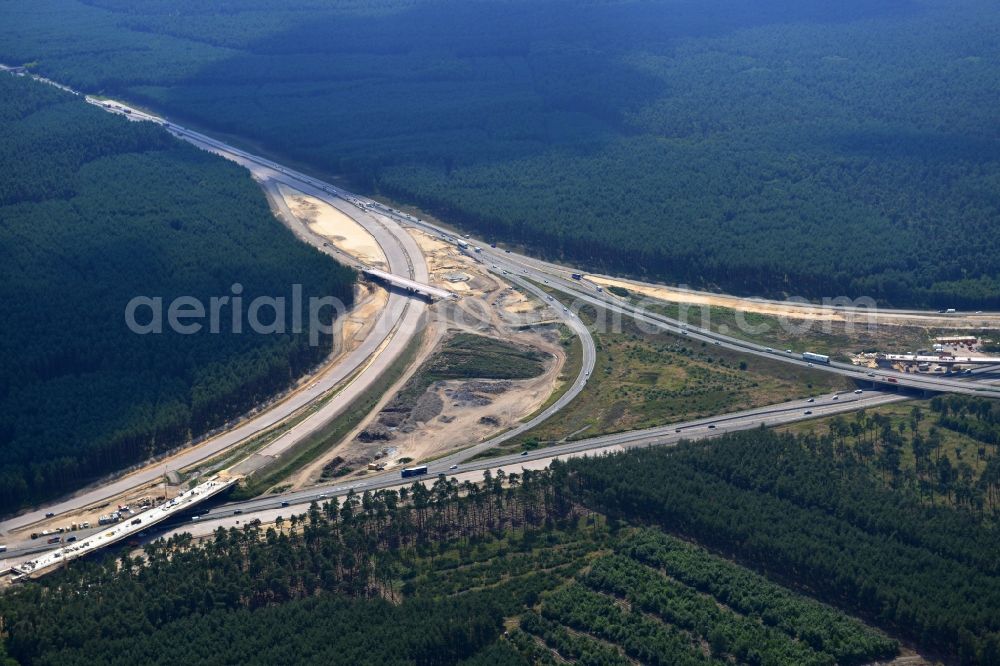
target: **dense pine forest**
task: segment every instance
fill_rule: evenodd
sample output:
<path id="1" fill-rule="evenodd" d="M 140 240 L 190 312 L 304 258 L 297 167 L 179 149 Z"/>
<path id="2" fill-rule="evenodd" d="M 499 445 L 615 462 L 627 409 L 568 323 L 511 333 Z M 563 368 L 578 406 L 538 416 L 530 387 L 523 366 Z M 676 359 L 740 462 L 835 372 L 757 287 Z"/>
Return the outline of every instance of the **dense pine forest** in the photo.
<path id="1" fill-rule="evenodd" d="M 0 59 L 84 89 L 122 95 L 206 128 L 250 138 L 276 153 L 352 179 L 356 186 L 423 206 L 453 223 L 540 254 L 650 278 L 763 295 L 871 296 L 886 304 L 979 309 L 1000 306 L 1000 247 L 994 223 L 1000 216 L 999 67 L 1000 6 L 990 0 L 760 0 L 752 3 L 729 0 L 502 0 L 290 0 L 40 0 L 0 5 Z"/>
<path id="2" fill-rule="evenodd" d="M 160 127 L 114 117 L 65 92 L 24 77 L 0 74 L 0 299 L 4 331 L 0 343 L 0 514 L 70 491 L 98 477 L 176 446 L 237 416 L 285 387 L 329 354 L 329 341 L 310 347 L 306 333 L 281 335 L 234 334 L 226 308 L 219 333 L 186 335 L 170 332 L 165 304 L 163 335 L 136 335 L 126 327 L 125 306 L 135 296 L 161 297 L 166 305 L 177 296 L 193 296 L 208 305 L 210 296 L 232 296 L 231 285 L 241 283 L 246 303 L 258 295 L 289 297 L 295 283 L 302 285 L 304 295 L 333 295 L 351 303 L 354 275 L 298 241 L 272 215 L 262 192 L 243 169 L 173 139 Z M 151 315 L 146 311 L 136 317 L 145 323 Z M 271 321 L 266 308 L 260 319 Z"/>
<path id="3" fill-rule="evenodd" d="M 568 461 L 539 472 L 489 474 L 481 485 L 440 478 L 432 484 L 338 498 L 265 526 L 253 520 L 199 544 L 183 534 L 99 561 L 76 562 L 41 582 L 24 584 L 0 598 L 3 637 L 10 655 L 26 664 L 129 663 L 292 663 L 649 664 L 863 664 L 897 655 L 902 639 L 921 652 L 961 664 L 1000 664 L 1000 544 L 995 529 L 972 510 L 928 506 L 911 492 L 885 484 L 859 456 L 833 453 L 835 437 L 795 436 L 757 430 L 697 443 Z"/>

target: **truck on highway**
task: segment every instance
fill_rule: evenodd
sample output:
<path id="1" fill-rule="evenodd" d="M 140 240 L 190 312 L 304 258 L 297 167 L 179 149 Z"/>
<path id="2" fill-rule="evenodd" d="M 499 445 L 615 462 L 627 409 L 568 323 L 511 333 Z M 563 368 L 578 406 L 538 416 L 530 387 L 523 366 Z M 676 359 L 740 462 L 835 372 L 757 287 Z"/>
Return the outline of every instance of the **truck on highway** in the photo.
<path id="1" fill-rule="evenodd" d="M 818 354 L 811 352 L 802 352 L 801 359 L 812 362 L 824 363 L 826 364 L 830 362 L 830 357 L 827 355 Z"/>
<path id="2" fill-rule="evenodd" d="M 54 544 L 59 543 L 62 541 L 62 537 L 56 536 L 49 538 L 47 541 L 48 544 Z"/>
<path id="3" fill-rule="evenodd" d="M 401 472 L 401 478 L 409 478 L 424 475 L 428 473 L 428 467 L 425 465 L 409 468 L 404 468 Z"/>
<path id="4" fill-rule="evenodd" d="M 0 553 L 3 553 L 7 551 L 7 546 L 5 545 L 0 545 Z"/>
<path id="5" fill-rule="evenodd" d="M 457 242 L 457 246 L 461 249 L 468 249 L 469 245 L 469 243 L 463 240 L 458 240 Z"/>

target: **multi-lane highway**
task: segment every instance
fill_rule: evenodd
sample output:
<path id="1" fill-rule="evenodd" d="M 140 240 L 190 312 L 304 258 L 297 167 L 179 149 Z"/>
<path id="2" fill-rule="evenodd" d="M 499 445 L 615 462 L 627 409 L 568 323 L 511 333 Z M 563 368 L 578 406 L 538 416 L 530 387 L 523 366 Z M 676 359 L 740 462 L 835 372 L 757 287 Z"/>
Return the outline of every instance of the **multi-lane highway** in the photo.
<path id="1" fill-rule="evenodd" d="M 46 513 L 62 514 L 104 501 L 162 477 L 165 468 L 182 469 L 204 461 L 282 423 L 332 391 L 337 391 L 321 408 L 257 454 L 256 462 L 264 464 L 314 432 L 345 409 L 397 360 L 419 329 L 426 305 L 422 300 L 409 298 L 405 294 L 390 291 L 387 303 L 366 337 L 357 347 L 341 356 L 334 365 L 310 382 L 308 386 L 234 428 L 168 459 L 48 506 L 0 522 L 0 534 L 20 529 L 44 519 Z M 200 135 L 189 133 L 187 139 L 205 149 L 224 154 L 247 167 L 261 180 L 282 182 L 344 209 L 375 238 L 386 258 L 391 272 L 402 277 L 424 283 L 428 282 L 428 271 L 423 255 L 412 238 L 390 218 L 381 219 L 359 208 L 345 205 L 344 201 L 302 176 L 286 169 L 258 164 L 239 153 L 225 153 L 219 142 L 204 143 Z M 302 235 L 304 239 L 323 249 L 321 239 Z M 119 112 L 125 109 L 98 105 L 109 110 Z M 133 110 L 135 118 L 145 115 Z"/>
<path id="2" fill-rule="evenodd" d="M 623 446 L 673 443 L 684 437 L 710 437 L 729 430 L 783 423 L 905 399 L 896 395 L 842 396 L 804 410 L 802 401 L 688 423 L 574 442 L 524 456 L 511 456 L 473 463 L 462 462 L 532 428 L 568 405 L 584 387 L 597 359 L 592 335 L 572 310 L 586 303 L 633 319 L 656 329 L 739 352 L 811 367 L 888 388 L 904 387 L 927 391 L 946 391 L 1000 398 L 1000 388 L 977 377 L 959 379 L 913 375 L 883 370 L 874 371 L 842 363 L 809 363 L 799 353 L 773 349 L 697 327 L 641 308 L 571 277 L 570 269 L 483 245 L 476 255 L 489 269 L 545 302 L 551 300 L 541 283 L 574 303 L 565 309 L 555 302 L 553 309 L 583 342 L 583 360 L 578 377 L 558 400 L 530 420 L 509 431 L 430 464 L 430 474 L 461 472 L 465 474 L 506 464 L 538 464 L 559 456 Z M 243 463 L 250 469 L 273 460 L 335 418 L 397 359 L 419 328 L 426 304 L 393 291 L 371 335 L 313 384 L 244 424 L 170 460 L 170 468 L 178 469 L 202 461 L 287 419 L 324 393 L 336 391 L 322 406 Z M 264 184 L 282 183 L 323 200 L 353 217 L 375 238 L 387 258 L 389 273 L 425 286 L 430 280 L 422 252 L 403 225 L 409 225 L 446 237 L 454 237 L 451 231 L 428 223 L 185 128 L 133 109 L 128 116 L 160 123 L 178 137 L 246 166 Z M 155 479 L 163 472 L 161 464 L 43 509 L 0 523 L 0 532 L 7 532 L 41 520 L 46 511 L 58 513 L 76 510 Z M 401 483 L 397 472 L 377 474 L 360 481 L 265 498 L 217 510 L 221 512 L 275 510 L 354 489 L 386 488 Z M 105 109 L 125 113 L 125 105 L 100 103 Z M 326 251 L 320 239 L 302 233 L 302 237 Z"/>
<path id="3" fill-rule="evenodd" d="M 480 241 L 478 254 L 485 260 L 512 274 L 542 282 L 582 303 L 589 303 L 628 316 L 664 331 L 723 346 L 734 351 L 762 356 L 793 364 L 811 365 L 797 353 L 788 353 L 694 326 L 632 305 L 606 292 L 587 289 L 578 281 L 572 279 L 570 268 L 489 247 Z M 945 377 L 930 377 L 884 370 L 877 371 L 874 378 L 869 376 L 869 370 L 854 365 L 832 362 L 827 364 L 810 364 L 816 368 L 862 381 L 884 381 L 887 388 L 893 388 L 890 384 L 926 391 L 963 393 L 985 397 L 1000 397 L 1000 387 L 972 379 L 958 380 Z M 440 235 L 453 235 L 451 231 L 310 177 L 298 173 L 296 177 L 321 190 L 360 203 L 363 207 L 382 213 L 383 217 L 401 224 L 409 224 Z M 293 173 L 272 161 L 257 157 L 153 116 L 144 116 L 163 124 L 178 136 L 243 163 L 287 174 Z M 931 313 L 909 310 L 884 310 L 896 316 L 923 316 Z M 859 311 L 852 306 L 835 304 L 828 307 L 833 311 Z M 133 114 L 146 115 L 134 110 Z M 867 308 L 858 313 L 868 313 Z M 478 243 L 470 239 L 469 244 Z"/>
<path id="4" fill-rule="evenodd" d="M 336 365 L 308 386 L 263 413 L 203 444 L 172 457 L 166 464 L 170 469 L 180 469 L 200 463 L 285 421 L 322 397 L 324 403 L 263 448 L 234 467 L 236 472 L 247 473 L 271 463 L 298 443 L 318 432 L 347 408 L 396 361 L 421 327 L 426 305 L 422 300 L 409 298 L 404 293 L 390 290 L 388 301 L 368 335 L 359 346 L 339 359 Z M 429 274 L 423 254 L 412 237 L 391 217 L 350 203 L 351 195 L 309 176 L 226 145 L 211 138 L 117 103 L 93 102 L 102 108 L 137 119 L 150 120 L 166 126 L 174 135 L 242 165 L 264 184 L 282 183 L 320 199 L 346 213 L 372 234 L 387 259 L 389 273 L 413 284 L 427 286 L 427 293 L 439 293 L 443 291 L 429 286 Z M 8 533 L 44 520 L 47 513 L 62 514 L 101 502 L 163 476 L 164 462 L 144 469 L 52 505 L 0 522 L 0 533 Z M 581 380 L 592 371 L 596 353 L 589 333 L 571 314 L 559 314 L 583 341 L 584 361 L 580 373 Z M 549 417 L 570 401 L 581 390 L 577 381 L 553 406 L 504 437 L 511 437 Z M 327 250 L 322 239 L 303 232 L 300 237 L 322 250 Z M 525 283 L 524 288 L 544 296 L 536 287 Z"/>
<path id="5" fill-rule="evenodd" d="M 197 536 L 211 534 L 216 528 L 237 526 L 249 519 L 259 518 L 265 522 L 303 512 L 311 502 L 320 502 L 352 492 L 358 493 L 409 485 L 416 481 L 433 482 L 441 474 L 460 480 L 480 481 L 484 470 L 518 472 L 523 468 L 540 469 L 555 460 L 586 454 L 592 455 L 641 446 L 671 446 L 683 440 L 709 439 L 726 433 L 766 426 L 772 427 L 907 400 L 905 396 L 872 392 L 860 394 L 844 393 L 820 397 L 813 402 L 798 400 L 776 405 L 664 426 L 580 440 L 522 454 L 508 455 L 456 465 L 449 459 L 440 459 L 428 464 L 428 476 L 402 480 L 398 473 L 377 475 L 370 478 L 318 487 L 277 496 L 271 496 L 217 506 L 186 525 L 175 527 L 170 533 L 189 532 Z"/>
<path id="6" fill-rule="evenodd" d="M 889 389 L 901 387 L 930 392 L 954 392 L 983 397 L 1000 398 L 1000 386 L 979 376 L 968 376 L 963 379 L 930 376 L 882 369 L 874 370 L 840 362 L 816 363 L 802 359 L 801 354 L 805 349 L 788 351 L 775 349 L 703 328 L 638 307 L 604 290 L 599 290 L 571 277 L 573 271 L 561 266 L 483 245 L 479 254 L 484 262 L 497 266 L 497 270 L 542 283 L 568 297 L 573 301 L 571 308 L 576 309 L 585 304 L 599 307 L 628 317 L 662 331 L 721 346 L 730 350 L 830 372 Z M 452 234 L 449 230 L 383 206 L 378 206 L 389 216 L 404 224 L 412 224 L 438 234 Z M 899 316 L 914 312 L 906 310 L 889 310 Z"/>

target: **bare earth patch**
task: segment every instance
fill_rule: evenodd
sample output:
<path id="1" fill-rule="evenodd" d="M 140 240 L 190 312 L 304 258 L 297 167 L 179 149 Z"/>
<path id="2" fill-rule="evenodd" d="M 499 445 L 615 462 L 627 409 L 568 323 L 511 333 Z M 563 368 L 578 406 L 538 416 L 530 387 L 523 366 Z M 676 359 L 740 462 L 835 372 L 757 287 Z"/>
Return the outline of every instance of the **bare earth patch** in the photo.
<path id="1" fill-rule="evenodd" d="M 329 204 L 319 199 L 284 185 L 278 185 L 279 190 L 293 214 L 304 222 L 311 231 L 328 239 L 332 244 L 345 253 L 368 265 L 383 267 L 387 266 L 386 258 L 373 236 L 348 215 Z"/>

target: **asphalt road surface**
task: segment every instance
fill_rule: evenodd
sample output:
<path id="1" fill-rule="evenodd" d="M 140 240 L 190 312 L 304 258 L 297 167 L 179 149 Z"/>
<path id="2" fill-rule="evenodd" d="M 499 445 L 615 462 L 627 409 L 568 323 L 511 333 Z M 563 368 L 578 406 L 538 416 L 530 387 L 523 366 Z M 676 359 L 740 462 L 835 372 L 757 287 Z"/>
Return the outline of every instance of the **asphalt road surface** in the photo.
<path id="1" fill-rule="evenodd" d="M 305 511 L 311 503 L 345 495 L 352 491 L 358 494 L 379 489 L 405 487 L 415 482 L 433 483 L 441 474 L 461 480 L 480 481 L 485 470 L 519 473 L 523 469 L 542 469 L 554 460 L 583 455 L 594 455 L 642 446 L 672 446 L 683 440 L 709 439 L 731 432 L 766 426 L 776 426 L 908 400 L 906 396 L 872 392 L 859 395 L 851 393 L 839 394 L 836 401 L 831 394 L 818 399 L 813 403 L 801 400 L 740 412 L 659 427 L 586 439 L 521 454 L 513 454 L 461 464 L 454 468 L 445 458 L 428 464 L 428 475 L 403 480 L 398 472 L 380 474 L 364 479 L 318 487 L 296 492 L 221 505 L 184 524 L 169 530 L 166 534 L 189 532 L 196 536 L 209 534 L 220 527 L 236 527 L 258 517 L 265 522 L 271 522 L 278 516 L 288 517 Z"/>
<path id="2" fill-rule="evenodd" d="M 809 363 L 797 356 L 694 327 L 654 313 L 646 312 L 569 278 L 570 269 L 515 254 L 488 249 L 483 245 L 482 257 L 522 287 L 544 298 L 545 294 L 524 278 L 545 283 L 580 302 L 596 305 L 666 331 L 741 352 L 812 367 L 888 388 L 900 386 L 929 391 L 948 391 L 1000 398 L 1000 388 L 977 381 L 978 377 L 962 380 L 879 371 L 871 378 L 866 369 L 839 363 Z M 167 462 L 173 470 L 199 462 L 282 420 L 340 382 L 368 362 L 359 379 L 338 394 L 316 417 L 308 420 L 261 452 L 261 456 L 275 458 L 292 445 L 320 428 L 344 408 L 399 355 L 416 330 L 423 308 L 418 302 L 392 292 L 381 328 L 385 337 L 370 336 L 358 350 L 353 362 L 341 363 L 307 391 L 300 391 L 270 410 L 196 448 L 183 453 Z M 183 139 L 244 165 L 263 183 L 282 182 L 350 212 L 380 243 L 393 273 L 422 283 L 428 280 L 426 265 L 417 244 L 398 224 L 412 224 L 440 234 L 453 235 L 450 231 L 427 223 L 285 167 L 134 109 L 129 117 L 156 121 Z M 579 379 L 558 401 L 526 424 L 435 463 L 442 468 L 454 465 L 527 430 L 564 407 L 578 394 L 593 367 L 596 355 L 592 337 L 573 312 L 562 312 L 563 318 L 584 342 L 584 362 Z M 50 506 L 0 523 L 0 533 L 42 520 L 46 511 L 61 513 L 98 502 L 161 476 L 162 463 Z M 920 315 L 929 313 L 903 310 L 894 313 Z M 585 447 L 600 445 L 593 442 L 573 445 Z M 375 363 L 369 361 L 376 350 L 380 351 Z M 349 206 L 346 201 L 361 202 L 361 207 Z M 836 408 L 841 409 L 850 402 L 842 401 Z"/>

